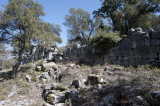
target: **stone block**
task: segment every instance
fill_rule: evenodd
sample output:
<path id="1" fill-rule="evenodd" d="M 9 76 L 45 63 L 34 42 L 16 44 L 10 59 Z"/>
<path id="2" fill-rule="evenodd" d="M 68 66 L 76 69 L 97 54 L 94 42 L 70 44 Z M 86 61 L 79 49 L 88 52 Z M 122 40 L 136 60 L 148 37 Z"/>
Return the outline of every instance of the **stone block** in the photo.
<path id="1" fill-rule="evenodd" d="M 148 33 L 144 32 L 140 32 L 142 33 L 135 33 L 130 36 L 132 41 L 141 40 L 149 39 L 149 37 Z"/>
<path id="2" fill-rule="evenodd" d="M 151 45 L 154 46 L 158 46 L 160 43 L 160 41 L 157 39 L 151 39 Z"/>
<path id="3" fill-rule="evenodd" d="M 145 40 L 144 44 L 145 42 L 145 46 L 149 46 L 150 44 L 150 40 Z"/>
<path id="4" fill-rule="evenodd" d="M 127 57 L 123 57 L 124 62 L 125 61 L 129 60 L 129 58 Z"/>
<path id="5" fill-rule="evenodd" d="M 132 48 L 136 48 L 136 41 L 132 41 Z"/>
<path id="6" fill-rule="evenodd" d="M 130 62 L 126 61 L 122 61 L 122 65 L 124 66 L 128 66 L 129 64 L 128 63 Z"/>
<path id="7" fill-rule="evenodd" d="M 154 39 L 159 39 L 160 37 L 160 31 L 153 31 L 151 35 L 151 38 Z"/>
<path id="8" fill-rule="evenodd" d="M 149 51 L 151 53 L 159 53 L 160 51 L 160 47 L 158 46 L 150 46 Z"/>
<path id="9" fill-rule="evenodd" d="M 144 46 L 144 40 L 138 40 L 137 43 L 137 47 L 142 46 Z"/>
<path id="10" fill-rule="evenodd" d="M 159 58 L 159 55 L 155 53 L 150 54 L 150 57 L 148 58 L 152 59 Z"/>

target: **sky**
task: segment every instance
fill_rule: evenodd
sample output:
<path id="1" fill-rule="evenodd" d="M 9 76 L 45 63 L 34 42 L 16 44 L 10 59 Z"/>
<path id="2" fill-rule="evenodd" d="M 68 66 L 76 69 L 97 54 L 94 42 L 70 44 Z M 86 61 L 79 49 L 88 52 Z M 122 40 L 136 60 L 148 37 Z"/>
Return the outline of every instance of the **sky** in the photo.
<path id="1" fill-rule="evenodd" d="M 58 47 L 65 46 L 67 42 L 67 26 L 66 28 L 63 24 L 65 21 L 65 15 L 68 15 L 69 13 L 69 9 L 72 8 L 82 8 L 84 10 L 88 11 L 91 15 L 92 17 L 92 13 L 95 9 L 96 10 L 101 7 L 101 3 L 100 0 L 36 0 L 41 4 L 42 4 L 44 8 L 44 12 L 47 14 L 43 17 L 42 18 L 43 21 L 55 24 L 59 24 L 60 25 L 62 30 L 61 35 L 61 37 L 63 41 L 61 44 L 58 44 Z M 0 10 L 4 9 L 2 5 L 6 5 L 8 1 L 9 0 L 0 0 Z"/>

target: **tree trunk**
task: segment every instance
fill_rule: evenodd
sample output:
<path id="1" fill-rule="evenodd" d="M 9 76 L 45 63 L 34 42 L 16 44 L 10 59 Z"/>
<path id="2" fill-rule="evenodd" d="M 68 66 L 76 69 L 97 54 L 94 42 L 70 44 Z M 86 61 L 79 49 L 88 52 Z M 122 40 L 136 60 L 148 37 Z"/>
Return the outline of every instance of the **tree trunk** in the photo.
<path id="1" fill-rule="evenodd" d="M 11 77 L 16 77 L 17 76 L 17 72 L 19 67 L 20 66 L 22 61 L 22 57 L 24 49 L 21 49 L 19 52 L 18 62 L 13 66 L 12 73 Z"/>

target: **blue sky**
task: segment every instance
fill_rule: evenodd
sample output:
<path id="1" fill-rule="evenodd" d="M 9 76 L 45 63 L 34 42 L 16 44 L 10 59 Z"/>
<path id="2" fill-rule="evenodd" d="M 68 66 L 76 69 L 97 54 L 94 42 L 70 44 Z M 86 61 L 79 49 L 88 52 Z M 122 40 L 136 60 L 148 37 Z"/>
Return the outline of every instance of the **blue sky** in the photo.
<path id="1" fill-rule="evenodd" d="M 93 11 L 98 9 L 99 7 L 100 9 L 101 4 L 100 0 L 38 0 L 39 3 L 43 5 L 44 9 L 44 11 L 46 14 L 47 15 L 42 18 L 44 21 L 56 24 L 59 24 L 60 25 L 62 30 L 61 37 L 63 41 L 62 44 L 58 44 L 59 47 L 64 46 L 66 45 L 67 41 L 67 26 L 66 28 L 63 24 L 65 20 L 64 21 L 65 15 L 67 15 L 69 13 L 69 9 L 73 7 L 77 9 L 78 8 L 80 7 L 81 8 L 84 10 L 88 11 L 91 15 Z M 6 5 L 8 1 L 9 0 L 0 0 L 0 10 L 2 10 L 2 5 Z"/>

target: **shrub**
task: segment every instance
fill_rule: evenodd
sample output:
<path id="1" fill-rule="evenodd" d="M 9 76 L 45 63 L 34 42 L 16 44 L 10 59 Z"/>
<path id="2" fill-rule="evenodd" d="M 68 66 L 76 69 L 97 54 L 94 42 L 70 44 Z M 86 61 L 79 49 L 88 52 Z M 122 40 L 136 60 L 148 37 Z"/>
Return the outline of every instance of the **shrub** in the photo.
<path id="1" fill-rule="evenodd" d="M 93 37 L 92 41 L 91 41 L 96 50 L 100 50 L 102 54 L 103 53 L 106 53 L 108 50 L 117 45 L 117 43 L 122 39 L 118 36 L 118 32 L 107 32 L 102 30 L 98 30 L 96 35 L 97 36 Z"/>

